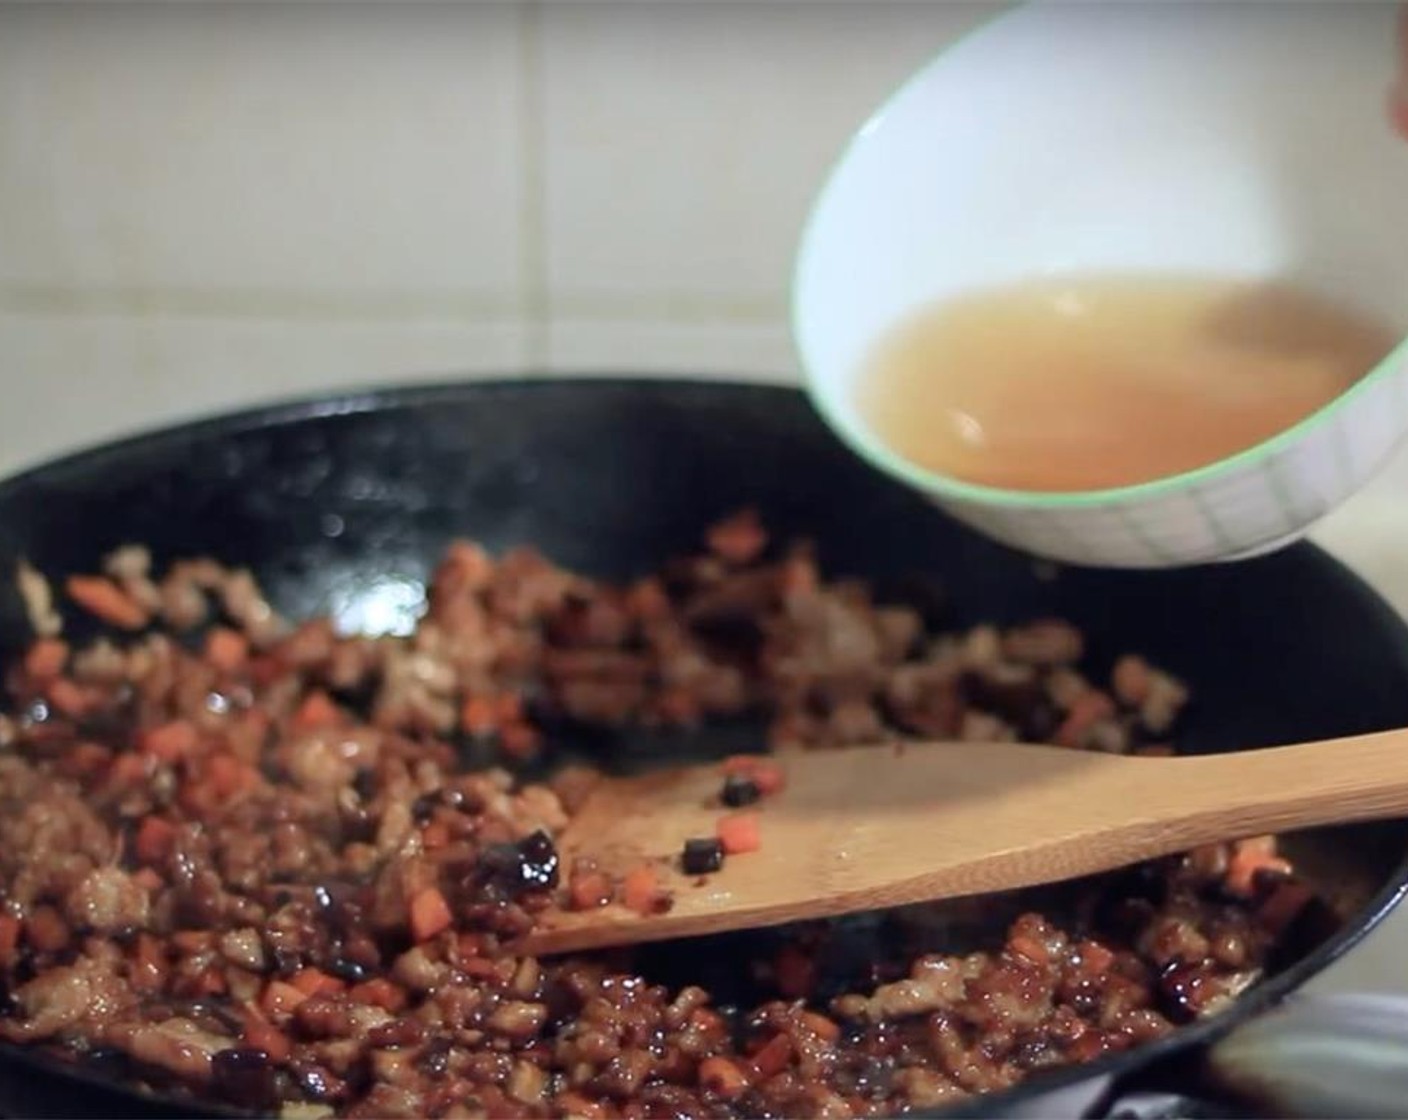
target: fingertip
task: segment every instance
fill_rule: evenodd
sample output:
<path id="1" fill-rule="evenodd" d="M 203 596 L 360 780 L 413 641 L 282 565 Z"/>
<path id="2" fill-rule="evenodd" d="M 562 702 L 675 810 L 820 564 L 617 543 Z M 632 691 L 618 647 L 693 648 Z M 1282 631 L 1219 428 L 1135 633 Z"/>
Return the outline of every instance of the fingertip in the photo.
<path id="1" fill-rule="evenodd" d="M 1408 140 L 1408 83 L 1400 82 L 1389 92 L 1387 109 L 1390 124 L 1403 139 Z"/>

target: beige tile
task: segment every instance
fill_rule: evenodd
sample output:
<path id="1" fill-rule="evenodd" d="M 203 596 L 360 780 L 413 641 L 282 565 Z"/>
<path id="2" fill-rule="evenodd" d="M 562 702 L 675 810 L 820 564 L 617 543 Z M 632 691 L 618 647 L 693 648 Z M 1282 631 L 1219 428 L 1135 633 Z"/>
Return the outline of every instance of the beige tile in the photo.
<path id="1" fill-rule="evenodd" d="M 543 79 L 545 191 L 549 289 L 555 303 L 586 296 L 626 301 L 658 315 L 671 301 L 701 297 L 741 306 L 751 314 L 783 309 L 794 247 L 809 203 L 844 142 L 877 104 L 918 66 L 997 8 L 958 3 L 559 3 L 545 8 L 538 53 Z"/>
<path id="2" fill-rule="evenodd" d="M 7 404 L 0 412 L 0 472 L 109 436 L 211 411 L 342 388 L 522 370 L 525 330 L 513 323 L 473 325 L 434 323 L 375 324 L 262 322 L 245 320 L 0 315 L 0 394 Z"/>
<path id="3" fill-rule="evenodd" d="M 135 4 L 0 5 L 0 295 L 22 306 L 87 306 L 106 311 L 177 304 L 185 309 L 233 302 L 244 312 L 276 315 L 301 308 L 356 314 L 514 310 L 520 274 L 519 177 L 521 14 L 516 7 L 470 4 Z"/>
<path id="4" fill-rule="evenodd" d="M 780 323 L 742 324 L 734 322 L 695 323 L 636 321 L 610 322 L 566 319 L 554 322 L 547 333 L 547 370 L 554 373 L 647 374 L 712 377 L 789 384 L 798 382 L 797 363 L 786 327 Z"/>

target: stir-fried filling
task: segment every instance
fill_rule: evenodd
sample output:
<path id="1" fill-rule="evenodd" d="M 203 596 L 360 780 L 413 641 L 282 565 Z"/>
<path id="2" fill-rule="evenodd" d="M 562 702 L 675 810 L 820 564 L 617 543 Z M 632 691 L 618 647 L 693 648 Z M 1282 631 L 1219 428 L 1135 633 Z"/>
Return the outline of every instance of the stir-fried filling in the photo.
<path id="1" fill-rule="evenodd" d="M 809 547 L 773 548 L 758 520 L 746 512 L 709 530 L 707 550 L 626 587 L 604 586 L 521 549 L 494 560 L 471 542 L 454 544 L 435 573 L 422 621 L 410 637 L 338 635 L 329 619 L 285 622 L 248 575 L 207 559 L 179 561 L 158 575 L 143 548 L 121 548 L 98 574 L 70 577 L 58 595 L 29 567 L 19 574 L 38 637 L 7 674 L 8 714 L 0 720 L 0 1038 L 45 1046 L 133 1081 L 257 1108 L 350 1116 L 857 1116 L 886 1114 L 1013 1085 L 1031 1072 L 1134 1046 L 1215 1009 L 1255 979 L 1278 940 L 1313 900 L 1266 838 L 1203 851 L 1066 891 L 1060 910 L 1016 910 L 1027 900 L 989 899 L 640 952 L 539 960 L 502 951 L 548 906 L 665 909 L 671 902 L 651 866 L 612 876 L 587 857 L 562 867 L 554 843 L 593 777 L 577 766 L 530 783 L 513 772 L 586 729 L 690 726 L 725 717 L 757 718 L 773 753 L 915 738 L 1049 741 L 1080 749 L 1166 753 L 1185 688 L 1134 654 L 1119 659 L 1107 681 L 1083 673 L 1083 635 L 1060 620 L 941 633 L 913 607 L 877 604 L 863 583 L 822 580 Z M 725 765 L 717 836 L 681 838 L 684 869 L 706 875 L 758 846 L 758 802 L 785 795 L 785 765 L 755 756 Z M 102 619 L 109 635 L 77 650 L 63 641 L 60 613 L 77 607 Z M 492 750 L 497 767 L 469 768 Z"/>

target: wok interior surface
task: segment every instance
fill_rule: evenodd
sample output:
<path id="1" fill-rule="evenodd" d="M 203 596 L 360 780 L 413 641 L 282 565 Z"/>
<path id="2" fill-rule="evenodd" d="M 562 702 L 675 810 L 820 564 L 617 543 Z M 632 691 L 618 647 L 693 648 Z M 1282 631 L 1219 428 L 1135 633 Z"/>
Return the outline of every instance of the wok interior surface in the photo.
<path id="1" fill-rule="evenodd" d="M 159 566 L 174 558 L 209 554 L 252 570 L 276 606 L 292 619 L 330 612 L 348 626 L 408 630 L 431 569 L 450 540 L 469 536 L 495 551 L 532 543 L 554 561 L 591 576 L 619 580 L 641 575 L 694 548 L 705 525 L 744 506 L 755 506 L 775 536 L 813 539 L 825 574 L 864 577 L 886 598 L 923 602 L 951 627 L 1059 615 L 1081 626 L 1095 667 L 1135 650 L 1189 682 L 1194 698 L 1178 738 L 1184 750 L 1222 751 L 1408 725 L 1408 634 L 1384 604 L 1349 573 L 1308 545 L 1239 565 L 1152 573 L 1048 570 L 961 530 L 922 499 L 871 471 L 841 448 L 796 391 L 675 381 L 499 382 L 401 391 L 270 409 L 149 435 L 43 467 L 0 487 L 0 568 L 10 573 L 22 557 L 50 576 L 95 570 L 103 554 L 126 542 L 146 543 Z M 1397 895 L 1408 845 L 1408 823 L 1392 822 L 1296 837 L 1287 845 L 1299 868 L 1346 919 L 1329 941 L 1290 948 L 1278 974 L 1241 999 L 1229 1016 L 1245 1013 L 1299 983 L 1352 941 Z M 126 1096 L 94 1070 L 83 1084 L 27 1052 L 2 1049 L 0 1109 L 27 1114 L 191 1114 L 191 1105 Z M 697 947 L 651 949 L 646 967 L 654 978 L 736 987 L 747 936 L 713 944 L 703 967 Z M 14 658 L 30 638 L 23 607 L 8 579 L 0 593 L 0 656 Z M 719 739 L 708 731 L 672 740 L 672 757 L 719 752 Z M 895 930 L 862 918 L 854 928 L 861 957 Z M 953 908 L 952 951 L 969 947 L 971 907 Z M 1030 897 L 985 905 L 983 922 L 1004 924 Z M 1033 1088 L 1019 1087 L 968 1108 L 997 1113 Z M 1057 887 L 1037 892 L 1035 905 L 1058 914 L 1068 893 Z M 1165 1050 L 1218 1025 L 1188 1027 L 1152 1048 Z M 1145 1059 L 1147 1046 L 1100 1064 L 1123 1069 Z M 607 746 L 628 764 L 642 745 L 628 740 Z M 1042 1080 L 1057 1085 L 1083 1075 L 1068 1070 Z M 71 615 L 67 634 L 82 639 L 83 621 Z"/>

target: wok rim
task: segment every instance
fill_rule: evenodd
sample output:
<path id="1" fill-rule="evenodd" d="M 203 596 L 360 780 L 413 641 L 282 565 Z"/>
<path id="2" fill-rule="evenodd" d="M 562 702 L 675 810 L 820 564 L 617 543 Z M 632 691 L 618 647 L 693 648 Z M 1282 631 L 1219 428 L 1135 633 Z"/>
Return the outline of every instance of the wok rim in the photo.
<path id="1" fill-rule="evenodd" d="M 384 412 L 495 393 L 530 394 L 542 391 L 594 392 L 604 389 L 678 390 L 787 399 L 816 411 L 803 388 L 785 383 L 747 381 L 704 374 L 632 374 L 586 371 L 537 375 L 491 374 L 346 388 L 297 395 L 240 408 L 214 411 L 138 429 L 29 464 L 0 480 L 0 504 L 75 471 L 201 438 L 296 425 L 338 416 Z M 1243 1022 L 1284 1000 L 1361 943 L 1408 895 L 1408 852 L 1406 848 L 1388 879 L 1332 937 L 1276 975 L 1254 985 L 1223 1012 L 1206 1020 L 1180 1026 L 1163 1038 L 1083 1064 L 1040 1071 L 1010 1089 L 972 1097 L 946 1107 L 914 1111 L 912 1115 L 935 1118 L 994 1117 L 1080 1083 L 1116 1082 L 1173 1056 L 1198 1050 Z M 248 1116 L 253 1114 L 178 1095 L 150 1092 L 124 1081 L 108 1078 L 39 1050 L 0 1041 L 1 1079 L 19 1067 L 67 1082 L 80 1092 L 89 1089 L 122 1096 L 136 1106 L 144 1103 L 184 1115 Z M 1340 579 L 1344 594 L 1358 596 L 1368 615 L 1402 651 L 1408 665 L 1408 624 L 1364 578 L 1319 546 L 1304 540 L 1287 546 Z"/>

